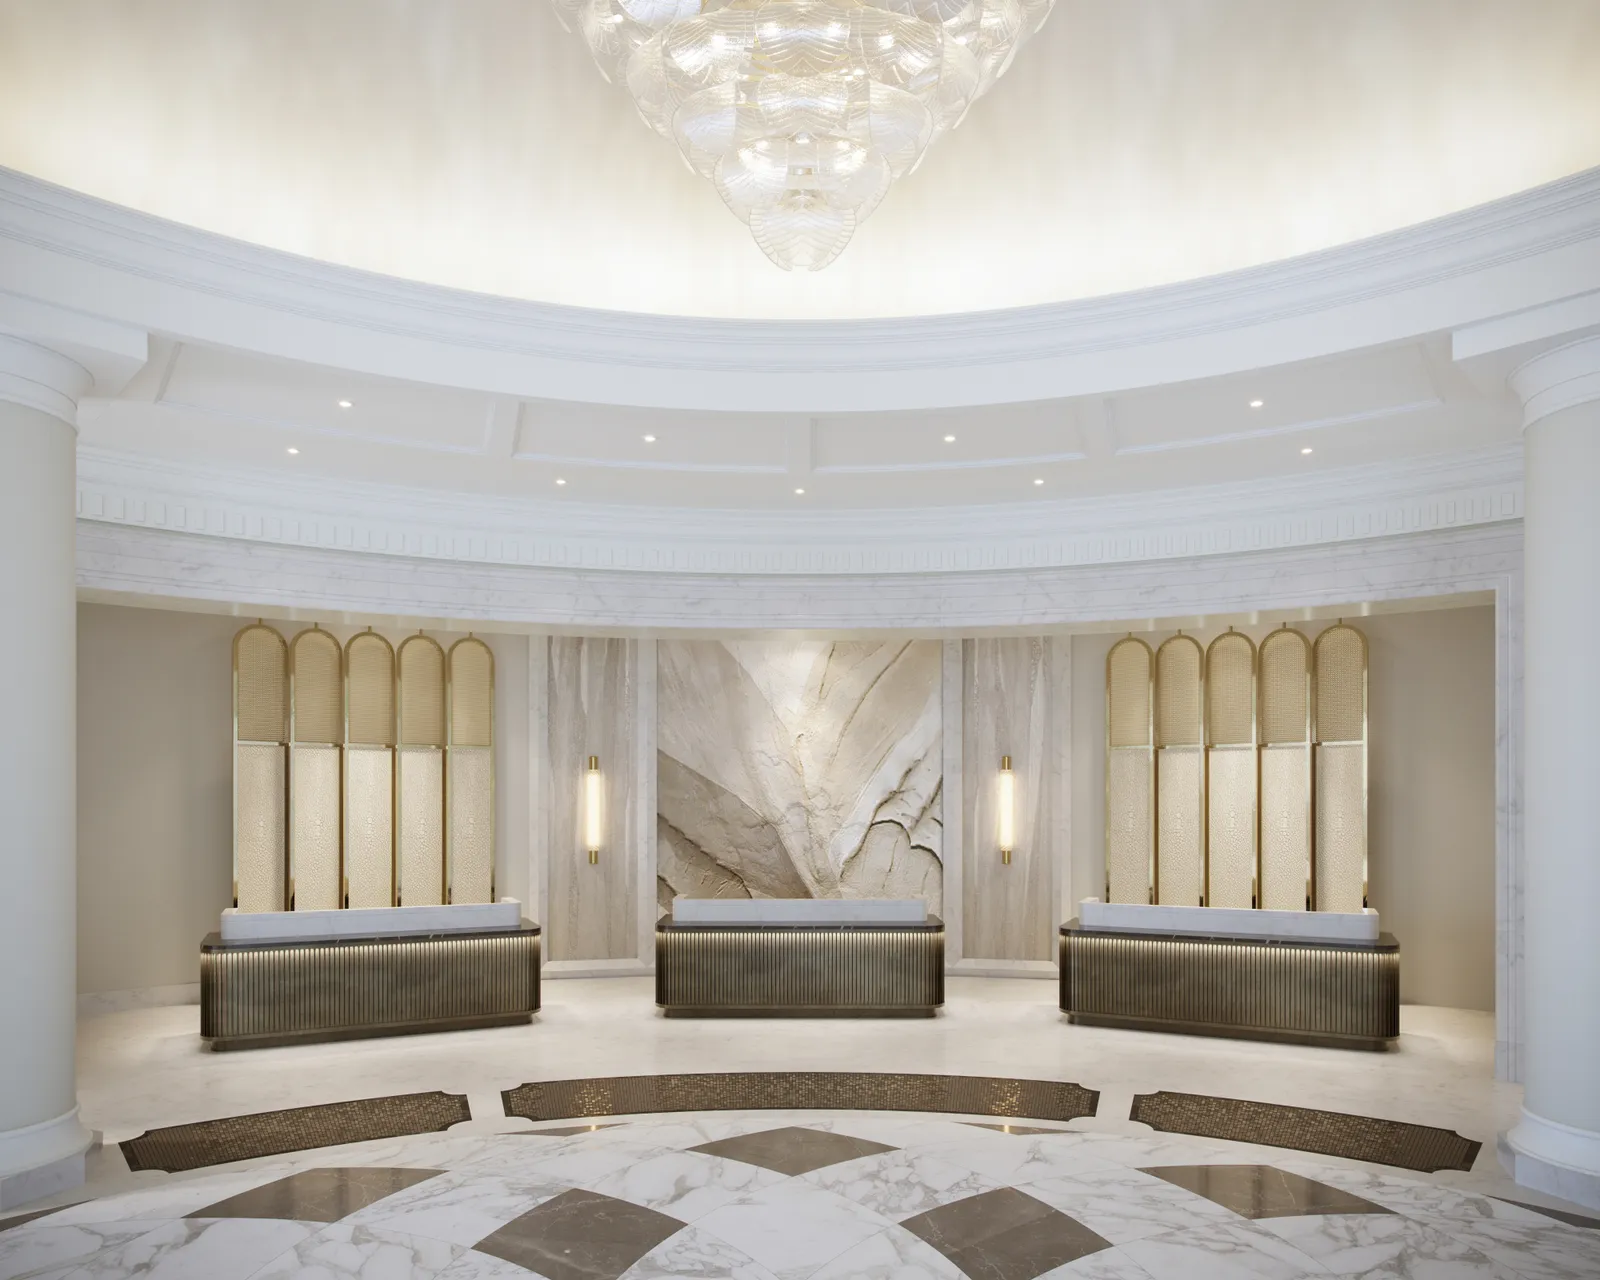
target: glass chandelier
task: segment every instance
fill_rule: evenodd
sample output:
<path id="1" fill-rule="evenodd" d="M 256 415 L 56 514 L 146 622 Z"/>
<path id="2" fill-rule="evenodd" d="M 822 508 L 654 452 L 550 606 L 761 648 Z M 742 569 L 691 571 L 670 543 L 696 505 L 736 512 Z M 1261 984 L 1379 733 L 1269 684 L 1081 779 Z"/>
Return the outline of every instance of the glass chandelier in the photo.
<path id="1" fill-rule="evenodd" d="M 1048 16 L 1052 0 L 616 0 L 554 0 L 560 14 L 576 22 L 607 80 L 625 82 L 645 122 L 676 143 L 693 170 L 712 181 L 731 210 L 748 224 L 758 245 L 780 268 L 819 270 L 834 260 L 895 179 L 913 170 L 934 138 L 959 124 L 969 107 L 1005 72 L 1017 50 Z"/>

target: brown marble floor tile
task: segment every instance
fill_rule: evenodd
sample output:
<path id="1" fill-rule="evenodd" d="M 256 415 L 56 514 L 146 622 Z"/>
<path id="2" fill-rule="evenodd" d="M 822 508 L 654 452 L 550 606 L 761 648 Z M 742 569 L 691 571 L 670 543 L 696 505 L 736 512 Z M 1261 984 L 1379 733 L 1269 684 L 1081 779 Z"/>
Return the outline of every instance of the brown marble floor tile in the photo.
<path id="1" fill-rule="evenodd" d="M 847 1135 L 795 1126 L 736 1136 L 707 1143 L 688 1149 L 695 1152 L 734 1160 L 794 1176 L 862 1157 L 894 1151 L 895 1147 Z"/>
<path id="2" fill-rule="evenodd" d="M 556 1137 L 574 1136 L 614 1127 L 622 1127 L 622 1122 L 610 1123 L 585 1124 L 530 1130 L 511 1131 L 507 1136 L 533 1136 Z"/>
<path id="3" fill-rule="evenodd" d="M 214 1203 L 186 1216 L 193 1218 L 269 1218 L 332 1223 L 379 1200 L 439 1175 L 441 1170 L 410 1168 L 351 1167 L 304 1170 Z"/>
<path id="4" fill-rule="evenodd" d="M 1087 1255 L 1109 1248 L 1109 1242 L 1073 1218 L 1015 1188 L 1001 1188 L 948 1204 L 903 1221 L 900 1225 L 936 1249 L 974 1280 L 1028 1280 Z"/>
<path id="5" fill-rule="evenodd" d="M 514 1219 L 475 1245 L 474 1249 L 523 1267 L 551 1280 L 615 1280 L 651 1250 L 687 1225 L 665 1214 L 604 1195 L 575 1188 L 561 1194 Z"/>
<path id="6" fill-rule="evenodd" d="M 1392 1211 L 1343 1190 L 1271 1166 L 1223 1164 L 1211 1165 L 1149 1167 L 1142 1172 L 1184 1188 L 1250 1219 L 1337 1214 L 1386 1214 Z"/>
<path id="7" fill-rule="evenodd" d="M 54 1207 L 26 1212 L 12 1216 L 0 1218 L 0 1232 L 17 1227 L 74 1206 L 66 1205 L 58 1205 Z"/>

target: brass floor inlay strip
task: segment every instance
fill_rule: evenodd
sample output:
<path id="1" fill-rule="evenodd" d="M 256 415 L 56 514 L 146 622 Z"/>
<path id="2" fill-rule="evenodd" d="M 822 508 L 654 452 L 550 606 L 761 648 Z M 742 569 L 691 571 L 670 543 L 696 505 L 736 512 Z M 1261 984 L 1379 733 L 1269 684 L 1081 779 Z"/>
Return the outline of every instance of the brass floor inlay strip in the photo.
<path id="1" fill-rule="evenodd" d="M 1130 1118 L 1160 1131 L 1284 1148 L 1375 1163 L 1427 1173 L 1449 1170 L 1470 1171 L 1482 1144 L 1445 1129 L 1315 1109 L 1164 1091 L 1135 1096 Z"/>
<path id="2" fill-rule="evenodd" d="M 155 1129 L 119 1144 L 131 1171 L 158 1170 L 176 1172 L 301 1150 L 441 1131 L 471 1118 L 466 1096 L 432 1092 L 400 1095 L 288 1109 Z"/>
<path id="3" fill-rule="evenodd" d="M 766 1109 L 877 1110 L 967 1114 L 1060 1121 L 1095 1115 L 1099 1093 L 1073 1083 L 1005 1078 L 849 1072 L 746 1072 L 641 1076 L 530 1082 L 502 1092 L 507 1115 L 540 1120 L 685 1111 Z"/>

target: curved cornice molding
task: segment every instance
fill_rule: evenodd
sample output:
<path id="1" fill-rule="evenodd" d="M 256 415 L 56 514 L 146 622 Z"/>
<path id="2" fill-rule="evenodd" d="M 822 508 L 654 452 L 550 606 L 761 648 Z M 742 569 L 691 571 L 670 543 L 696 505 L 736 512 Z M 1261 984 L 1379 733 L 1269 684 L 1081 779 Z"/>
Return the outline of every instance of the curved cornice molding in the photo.
<path id="1" fill-rule="evenodd" d="M 1522 403 L 1524 429 L 1553 414 L 1575 406 L 1600 400 L 1600 334 L 1571 342 L 1541 353 L 1520 364 L 1510 375 L 1509 383 Z"/>
<path id="2" fill-rule="evenodd" d="M 635 575 L 873 575 L 1045 569 L 1223 555 L 1261 549 L 1363 541 L 1419 531 L 1469 527 L 1519 519 L 1522 511 L 1522 451 L 1512 448 L 1326 471 L 1311 475 L 1179 490 L 1010 506 L 797 513 L 544 504 L 323 480 L 254 476 L 80 447 L 77 508 L 82 521 L 273 545 L 348 550 L 364 557 L 583 570 L 628 570 Z"/>
<path id="3" fill-rule="evenodd" d="M 653 407 L 791 412 L 835 412 L 979 405 L 1101 393 L 1241 371 L 1441 332 L 1600 287 L 1600 174 L 1599 168 L 1498 202 L 1336 249 L 1202 280 L 1098 299 L 988 313 L 838 322 L 747 321 L 621 314 L 486 297 L 319 263 L 187 228 L 0 169 L 0 277 L 14 293 L 176 337 L 381 375 L 523 396 Z"/>
<path id="4" fill-rule="evenodd" d="M 0 333 L 0 399 L 43 412 L 76 428 L 77 403 L 94 382 L 90 372 L 76 361 L 58 352 L 21 338 Z"/>

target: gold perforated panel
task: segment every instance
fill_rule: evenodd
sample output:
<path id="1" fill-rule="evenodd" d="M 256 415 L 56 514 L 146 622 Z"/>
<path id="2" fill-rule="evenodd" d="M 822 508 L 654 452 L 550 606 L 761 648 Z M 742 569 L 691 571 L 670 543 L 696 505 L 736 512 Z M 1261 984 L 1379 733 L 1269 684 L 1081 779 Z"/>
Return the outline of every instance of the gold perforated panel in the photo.
<path id="1" fill-rule="evenodd" d="M 1315 642 L 1316 734 L 1319 742 L 1351 742 L 1364 740 L 1366 733 L 1366 695 L 1367 657 L 1364 637 L 1352 627 L 1340 625 L 1324 631 Z"/>
<path id="2" fill-rule="evenodd" d="M 1203 652 L 1197 641 L 1188 636 L 1176 636 L 1163 643 L 1156 654 L 1156 712 L 1157 742 L 1159 746 L 1200 745 L 1203 741 L 1202 678 Z"/>
<path id="3" fill-rule="evenodd" d="M 1107 664 L 1108 740 L 1111 747 L 1147 746 L 1152 744 L 1151 695 L 1152 656 L 1148 646 L 1141 641 L 1130 637 L 1118 642 L 1110 650 Z"/>
<path id="4" fill-rule="evenodd" d="M 340 749 L 330 746 L 296 745 L 290 747 L 290 869 L 296 910 L 332 910 L 341 907 Z"/>
<path id="5" fill-rule="evenodd" d="M 1106 824 L 1108 897 L 1109 902 L 1149 904 L 1151 891 L 1150 876 L 1154 837 L 1152 803 L 1153 753 L 1149 750 L 1124 749 L 1110 751 L 1107 764 L 1107 801 Z"/>
<path id="6" fill-rule="evenodd" d="M 1158 798 L 1157 882 L 1158 900 L 1161 904 L 1195 906 L 1202 905 L 1204 869 L 1203 809 L 1204 755 L 1202 747 L 1167 747 L 1159 753 L 1157 768 Z"/>
<path id="7" fill-rule="evenodd" d="M 347 746 L 345 756 L 346 791 L 345 798 L 345 874 L 350 908 L 393 906 L 393 751 L 388 747 Z"/>
<path id="8" fill-rule="evenodd" d="M 1281 745 L 1261 748 L 1261 908 L 1277 910 L 1305 910 L 1310 868 L 1310 745 Z"/>
<path id="9" fill-rule="evenodd" d="M 355 635 L 346 646 L 347 741 L 352 744 L 393 745 L 395 741 L 395 672 L 393 651 L 384 637 L 368 632 Z"/>
<path id="10" fill-rule="evenodd" d="M 337 641 L 329 634 L 317 629 L 297 634 L 290 647 L 292 713 L 291 726 L 292 741 L 297 743 L 336 744 L 343 741 L 342 654 Z"/>
<path id="11" fill-rule="evenodd" d="M 1292 629 L 1279 629 L 1263 640 L 1260 648 L 1259 709 L 1262 744 L 1309 742 L 1309 691 L 1310 647 L 1302 634 Z"/>
<path id="12" fill-rule="evenodd" d="M 236 741 L 281 743 L 287 739 L 287 649 L 283 637 L 273 629 L 260 625 L 252 625 L 241 630 L 234 639 Z"/>
<path id="13" fill-rule="evenodd" d="M 1252 745 L 1255 741 L 1255 648 L 1247 636 L 1232 631 L 1215 639 L 1207 650 L 1206 697 L 1208 708 L 1208 740 L 1214 745 Z"/>
<path id="14" fill-rule="evenodd" d="M 494 853 L 493 820 L 492 753 L 489 748 L 468 748 L 452 746 L 448 752 L 449 776 L 447 792 L 449 804 L 449 836 L 450 894 L 452 903 L 480 903 L 493 901 L 493 869 Z"/>
<path id="15" fill-rule="evenodd" d="M 398 650 L 398 742 L 404 745 L 441 747 L 445 745 L 445 708 L 444 651 L 430 638 L 418 635 L 403 641 Z"/>
<path id="16" fill-rule="evenodd" d="M 486 644 L 474 638 L 466 638 L 453 645 L 449 654 L 450 724 L 450 743 L 457 746 L 490 747 L 493 741 L 493 656 Z"/>
<path id="17" fill-rule="evenodd" d="M 1316 908 L 1322 911 L 1357 912 L 1364 907 L 1366 872 L 1366 756 L 1364 743 L 1348 743 L 1317 747 L 1316 790 Z"/>
<path id="18" fill-rule="evenodd" d="M 444 752 L 438 749 L 400 747 L 396 756 L 398 828 L 395 834 L 399 905 L 442 905 L 444 893 Z"/>
<path id="19" fill-rule="evenodd" d="M 1213 747 L 1208 756 L 1208 856 L 1209 878 L 1207 905 L 1215 907 L 1251 908 L 1256 870 L 1256 752 L 1251 746 Z"/>
<path id="20" fill-rule="evenodd" d="M 239 743 L 234 750 L 235 853 L 234 874 L 240 912 L 283 911 L 286 879 L 286 776 L 285 747 L 275 744 Z"/>

